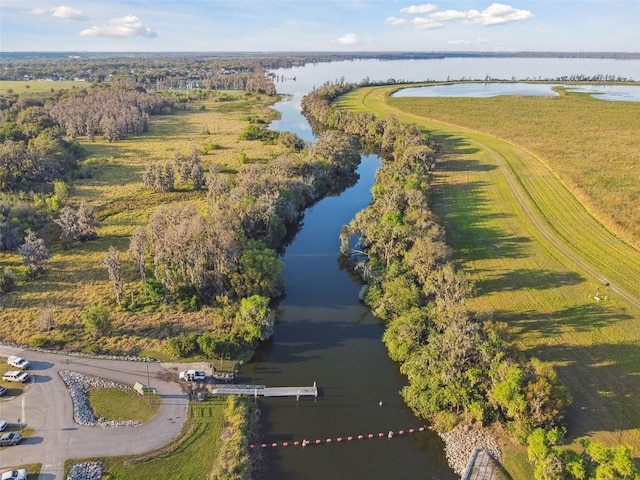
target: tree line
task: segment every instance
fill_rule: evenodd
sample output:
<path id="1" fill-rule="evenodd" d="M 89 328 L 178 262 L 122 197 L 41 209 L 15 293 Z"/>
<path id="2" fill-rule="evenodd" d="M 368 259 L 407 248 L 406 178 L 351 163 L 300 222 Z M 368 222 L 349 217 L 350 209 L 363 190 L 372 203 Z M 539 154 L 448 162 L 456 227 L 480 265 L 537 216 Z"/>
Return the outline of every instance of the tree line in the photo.
<path id="1" fill-rule="evenodd" d="M 466 302 L 473 290 L 463 271 L 456 266 L 445 240 L 444 230 L 428 207 L 430 174 L 437 165 L 438 145 L 417 126 L 402 124 L 392 117 L 384 121 L 367 114 L 358 114 L 334 108 L 329 102 L 356 86 L 338 82 L 325 84 L 303 99 L 303 113 L 319 128 L 339 129 L 360 136 L 362 142 L 380 156 L 382 165 L 376 175 L 372 203 L 358 214 L 341 232 L 341 251 L 365 282 L 360 297 L 386 325 L 383 340 L 392 359 L 399 362 L 409 382 L 402 392 L 405 401 L 418 416 L 430 420 L 438 431 L 448 431 L 459 423 L 502 424 L 514 439 L 524 445 L 531 445 L 540 433 L 562 429 L 560 421 L 571 398 L 552 366 L 534 358 L 522 361 L 508 349 L 505 341 L 506 325 L 478 315 L 469 309 Z M 622 476 L 543 476 L 544 468 L 536 467 L 536 478 L 635 478 Z M 532 462 L 560 462 L 565 457 L 549 454 L 532 457 Z M 637 472 L 626 467 L 625 472 Z"/>
<path id="2" fill-rule="evenodd" d="M 66 132 L 51 114 L 44 99 L 37 96 L 27 95 L 0 96 L 0 113 L 4 120 L 0 125 L 0 192 L 8 192 L 16 190 L 27 190 L 63 177 L 69 171 L 77 167 L 77 162 L 82 153 L 79 146 L 66 138 Z"/>
<path id="3" fill-rule="evenodd" d="M 133 310 L 145 304 L 172 305 L 181 310 L 193 311 L 212 306 L 215 312 L 211 329 L 198 333 L 180 333 L 169 341 L 174 354 L 181 356 L 205 356 L 209 358 L 244 358 L 252 353 L 258 343 L 271 335 L 275 318 L 268 304 L 283 294 L 282 262 L 277 256 L 296 228 L 305 209 L 337 186 L 337 182 L 352 177 L 360 159 L 358 142 L 348 134 L 327 131 L 314 145 L 308 145 L 291 132 L 271 132 L 267 141 L 278 141 L 283 147 L 284 152 L 266 164 L 250 164 L 233 175 L 214 166 L 203 174 L 197 149 L 193 148 L 189 154 L 174 152 L 174 162 L 149 164 L 143 176 L 144 184 L 158 193 L 170 194 L 177 176 L 184 185 L 192 184 L 195 191 L 202 186 L 193 179 L 196 170 L 206 189 L 206 209 L 197 210 L 192 204 L 173 204 L 160 206 L 151 216 L 146 226 L 140 227 L 132 235 L 127 252 L 110 251 L 105 258 L 117 302 L 123 308 Z M 128 295 L 123 290 L 121 253 L 129 259 L 140 278 L 140 286 Z"/>
<path id="4" fill-rule="evenodd" d="M 148 116 L 152 114 L 165 114 L 170 112 L 172 108 L 172 103 L 168 98 L 133 90 L 98 89 L 100 90 L 75 92 L 64 95 L 50 108 L 50 114 L 64 129 L 68 137 L 73 138 L 82 135 L 86 135 L 90 141 L 94 141 L 96 135 L 103 135 L 107 141 L 115 141 L 124 139 L 129 135 L 138 135 L 148 131 Z"/>

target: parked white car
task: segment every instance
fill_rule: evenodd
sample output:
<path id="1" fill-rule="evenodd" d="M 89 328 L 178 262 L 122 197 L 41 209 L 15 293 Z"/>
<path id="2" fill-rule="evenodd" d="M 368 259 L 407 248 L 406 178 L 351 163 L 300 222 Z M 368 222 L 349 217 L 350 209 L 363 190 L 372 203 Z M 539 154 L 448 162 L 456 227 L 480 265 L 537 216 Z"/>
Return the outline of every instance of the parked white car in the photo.
<path id="1" fill-rule="evenodd" d="M 26 469 L 19 469 L 17 470 L 12 470 L 3 472 L 0 476 L 0 480 L 26 480 L 27 478 L 27 473 Z"/>
<path id="2" fill-rule="evenodd" d="M 27 369 L 30 367 L 30 362 L 21 357 L 13 355 L 9 357 L 8 356 L 7 362 L 12 366 L 16 368 Z"/>
<path id="3" fill-rule="evenodd" d="M 5 420 L 1 419 L 0 420 L 0 431 L 4 431 L 5 430 L 7 426 L 7 422 Z"/>
<path id="4" fill-rule="evenodd" d="M 30 380 L 30 376 L 28 373 L 21 371 L 8 371 L 3 375 L 2 379 L 6 381 L 19 382 L 24 383 Z"/>
<path id="5" fill-rule="evenodd" d="M 12 432 L 11 432 L 3 434 L 0 438 L 0 446 L 10 446 L 17 445 L 22 440 L 22 436 L 20 433 Z"/>
<path id="6" fill-rule="evenodd" d="M 206 374 L 204 371 L 192 370 L 186 370 L 188 371 L 183 371 L 179 373 L 179 379 L 185 381 L 204 382 L 206 378 Z"/>

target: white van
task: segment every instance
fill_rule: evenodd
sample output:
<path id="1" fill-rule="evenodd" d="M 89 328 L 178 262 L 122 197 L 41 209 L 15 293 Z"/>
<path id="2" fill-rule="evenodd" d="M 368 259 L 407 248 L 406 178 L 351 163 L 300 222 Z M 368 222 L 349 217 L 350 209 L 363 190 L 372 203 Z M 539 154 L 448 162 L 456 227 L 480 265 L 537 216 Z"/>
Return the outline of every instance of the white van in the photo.
<path id="1" fill-rule="evenodd" d="M 179 379 L 185 381 L 204 382 L 206 378 L 206 374 L 204 371 L 192 370 L 186 370 L 188 371 L 183 371 L 179 373 Z"/>

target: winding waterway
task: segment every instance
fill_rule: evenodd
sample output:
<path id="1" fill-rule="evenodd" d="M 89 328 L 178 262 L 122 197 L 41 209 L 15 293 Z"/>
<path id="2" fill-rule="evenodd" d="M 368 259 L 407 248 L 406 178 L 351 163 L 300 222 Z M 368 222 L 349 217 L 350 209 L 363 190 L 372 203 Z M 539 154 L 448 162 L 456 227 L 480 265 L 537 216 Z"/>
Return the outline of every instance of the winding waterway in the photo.
<path id="1" fill-rule="evenodd" d="M 279 398 L 259 400 L 262 414 L 262 432 L 265 443 L 279 446 L 265 448 L 265 478 L 282 480 L 305 479 L 433 479 L 444 480 L 457 478 L 447 464 L 439 436 L 428 431 L 387 438 L 386 433 L 420 427 L 423 423 L 406 408 L 399 393 L 405 382 L 396 364 L 389 359 L 381 339 L 384 328 L 358 299 L 360 284 L 339 263 L 339 229 L 371 201 L 370 191 L 379 162 L 376 156 L 366 156 L 358 169 L 359 181 L 338 196 L 324 199 L 305 213 L 303 226 L 285 252 L 286 297 L 281 301 L 274 335 L 242 370 L 247 381 L 270 386 L 309 386 L 316 382 L 320 390 L 319 398 Z M 276 105 L 283 118 L 270 126 L 275 129 L 293 131 L 309 142 L 313 140 L 311 128 L 299 111 L 302 96 L 316 86 L 339 79 L 355 83 L 367 77 L 372 81 L 394 78 L 414 81 L 471 78 L 553 78 L 563 75 L 613 74 L 640 80 L 640 61 L 573 59 L 445 59 L 435 60 L 385 62 L 372 60 L 318 64 L 273 72 L 284 81 L 277 83 L 279 93 L 291 94 L 291 98 Z M 281 446 L 283 442 L 303 441 L 322 440 L 322 444 L 305 447 Z M 354 436 L 354 441 L 336 442 L 337 437 Z"/>

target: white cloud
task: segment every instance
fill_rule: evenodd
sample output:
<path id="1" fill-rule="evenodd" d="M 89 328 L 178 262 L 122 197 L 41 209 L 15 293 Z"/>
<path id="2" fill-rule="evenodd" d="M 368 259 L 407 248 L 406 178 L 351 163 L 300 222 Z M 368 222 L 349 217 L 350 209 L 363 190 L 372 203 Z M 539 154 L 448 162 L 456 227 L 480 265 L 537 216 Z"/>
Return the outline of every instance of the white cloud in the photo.
<path id="1" fill-rule="evenodd" d="M 444 27 L 442 23 L 435 22 L 435 21 L 428 17 L 417 17 L 412 20 L 412 24 L 419 29 L 432 29 Z"/>
<path id="2" fill-rule="evenodd" d="M 498 3 L 493 3 L 483 11 L 473 10 L 447 10 L 439 11 L 436 5 L 430 4 L 414 5 L 400 9 L 401 13 L 407 15 L 421 15 L 410 21 L 417 29 L 424 29 L 439 28 L 443 26 L 441 22 L 445 22 L 457 20 L 463 20 L 463 23 L 490 26 L 523 20 L 533 17 L 533 13 L 527 10 L 517 9 L 509 5 Z M 395 26 L 407 24 L 409 20 L 393 17 L 388 17 L 384 23 Z"/>
<path id="3" fill-rule="evenodd" d="M 151 38 L 157 36 L 157 33 L 153 31 L 142 23 L 135 15 L 128 15 L 127 16 L 110 20 L 105 24 L 99 26 L 95 26 L 81 31 L 79 35 L 95 37 L 99 36 L 112 37 L 130 37 L 139 36 Z"/>
<path id="4" fill-rule="evenodd" d="M 51 14 L 52 17 L 67 20 L 83 21 L 89 19 L 88 16 L 83 14 L 80 10 L 62 5 L 60 6 L 48 9 L 40 8 L 34 8 L 26 13 L 37 15 Z"/>
<path id="5" fill-rule="evenodd" d="M 399 11 L 402 13 L 407 15 L 426 14 L 433 12 L 437 10 L 437 6 L 432 4 L 424 4 L 420 5 L 413 5 L 409 7 L 403 8 Z"/>
<path id="6" fill-rule="evenodd" d="M 81 21 L 90 19 L 85 15 L 79 10 L 70 7 L 64 6 L 60 6 L 51 9 L 52 16 L 56 18 L 71 20 Z"/>
<path id="7" fill-rule="evenodd" d="M 534 15 L 528 10 L 517 9 L 508 5 L 498 3 L 494 3 L 482 11 L 472 10 L 467 12 L 470 23 L 473 23 L 485 26 L 489 26 L 507 23 L 531 18 Z"/>
<path id="8" fill-rule="evenodd" d="M 348 33 L 337 39 L 337 42 L 343 45 L 351 45 L 358 44 L 360 41 L 358 37 L 355 33 Z"/>
<path id="9" fill-rule="evenodd" d="M 410 22 L 406 19 L 399 18 L 395 17 L 389 17 L 385 20 L 385 24 L 393 25 L 395 26 L 400 25 L 404 25 L 409 23 Z"/>
<path id="10" fill-rule="evenodd" d="M 435 12 L 429 15 L 429 18 L 440 21 L 450 21 L 452 20 L 468 18 L 468 12 L 459 11 L 453 10 L 447 10 Z"/>

